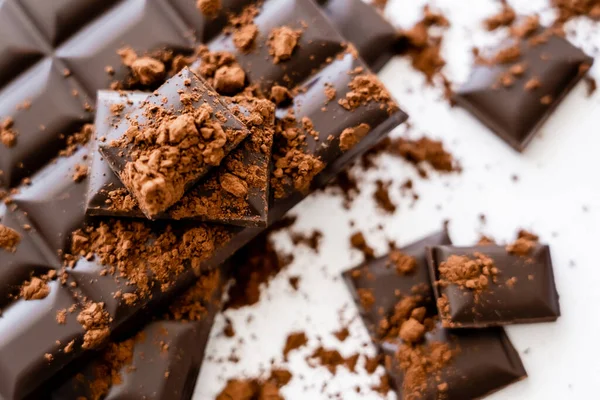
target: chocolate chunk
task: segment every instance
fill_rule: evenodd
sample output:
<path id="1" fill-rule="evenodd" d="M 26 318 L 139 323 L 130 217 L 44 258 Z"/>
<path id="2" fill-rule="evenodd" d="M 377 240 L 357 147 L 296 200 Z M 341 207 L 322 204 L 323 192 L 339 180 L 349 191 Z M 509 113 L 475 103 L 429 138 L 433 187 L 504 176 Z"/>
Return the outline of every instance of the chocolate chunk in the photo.
<path id="1" fill-rule="evenodd" d="M 132 195 L 136 198 L 138 205 L 147 217 L 152 219 L 181 199 L 188 190 L 214 166 L 219 165 L 225 156 L 239 144 L 250 132 L 228 109 L 221 98 L 207 86 L 205 82 L 190 71 L 186 69 L 169 80 L 143 103 L 128 119 L 129 124 L 122 124 L 121 135 L 118 139 L 100 146 L 100 151 Z"/>
<path id="2" fill-rule="evenodd" d="M 445 327 L 483 327 L 532 322 L 555 321 L 560 315 L 558 296 L 555 286 L 549 247 L 526 239 L 520 239 L 507 248 L 496 245 L 489 245 L 473 247 L 436 246 L 431 249 L 428 256 L 439 313 Z"/>
<path id="3" fill-rule="evenodd" d="M 192 188 L 182 199 L 166 212 L 156 216 L 160 219 L 191 219 L 246 226 L 265 226 L 267 221 L 269 191 L 268 186 L 269 166 L 273 135 L 273 106 L 262 100 L 239 98 L 233 99 L 229 107 L 241 119 L 246 122 L 250 130 L 250 137 L 224 159 L 223 164 L 208 174 L 205 179 Z M 90 179 L 87 201 L 87 214 L 94 215 L 143 217 L 135 199 L 128 192 L 103 158 L 97 151 L 93 151 Z M 96 123 L 97 127 L 97 137 L 92 145 L 92 149 L 97 149 L 99 145 L 110 141 L 118 135 L 120 125 L 126 123 L 121 116 L 111 117 L 110 108 L 114 102 L 126 102 L 127 106 L 121 114 L 128 114 L 146 98 L 144 94 L 131 93 L 121 94 L 117 92 L 101 91 L 99 95 Z M 222 188 L 220 175 L 234 173 L 247 186 L 248 196 L 236 197 Z M 109 129 L 117 125 L 117 129 Z"/>
<path id="4" fill-rule="evenodd" d="M 576 83 L 585 75 L 585 71 L 592 65 L 593 59 L 571 44 L 563 37 L 553 35 L 551 31 L 538 30 L 533 36 L 515 39 L 498 50 L 504 62 L 479 65 L 475 66 L 469 79 L 455 94 L 454 101 L 471 112 L 500 137 L 518 151 L 522 151 L 533 138 L 544 122 Z M 509 72 L 516 64 L 528 66 L 524 72 L 516 75 Z M 508 86 L 501 84 L 501 78 L 510 75 L 512 83 Z M 543 59 L 543 55 L 550 55 L 549 59 Z M 508 58 L 507 48 L 512 55 Z"/>
<path id="5" fill-rule="evenodd" d="M 440 232 L 399 250 L 406 257 L 412 257 L 416 267 L 410 272 L 398 271 L 394 266 L 399 257 L 386 256 L 372 260 L 343 274 L 345 281 L 359 308 L 360 314 L 374 341 L 378 344 L 385 358 L 385 365 L 399 398 L 406 400 L 420 398 L 426 399 L 443 398 L 456 399 L 479 398 L 526 377 L 526 373 L 519 357 L 502 328 L 450 330 L 443 328 L 437 316 L 426 260 L 427 247 L 450 243 L 446 232 Z M 372 305 L 366 308 L 362 305 L 360 291 L 369 291 L 372 295 Z"/>

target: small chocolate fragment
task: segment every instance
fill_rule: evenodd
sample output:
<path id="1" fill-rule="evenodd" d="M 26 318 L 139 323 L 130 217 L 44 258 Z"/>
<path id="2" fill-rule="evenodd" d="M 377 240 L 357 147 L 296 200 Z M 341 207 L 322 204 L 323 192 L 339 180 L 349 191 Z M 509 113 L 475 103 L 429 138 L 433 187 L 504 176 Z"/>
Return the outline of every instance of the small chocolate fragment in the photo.
<path id="1" fill-rule="evenodd" d="M 469 79 L 456 93 L 453 99 L 460 105 L 470 111 L 501 138 L 518 151 L 523 151 L 545 121 L 577 82 L 585 75 L 585 71 L 592 65 L 593 59 L 571 44 L 564 38 L 539 29 L 530 37 L 516 38 L 507 45 L 502 46 L 499 51 L 503 62 L 495 62 L 476 65 Z M 526 65 L 526 70 L 518 75 L 510 72 L 517 64 Z M 507 59 L 508 55 L 507 48 L 514 55 Z"/>
<path id="2" fill-rule="evenodd" d="M 129 125 L 123 123 L 121 136 L 110 143 L 100 146 L 100 150 L 123 183 L 136 199 L 140 208 L 148 218 L 153 219 L 181 199 L 185 193 L 214 166 L 219 165 L 225 156 L 238 146 L 249 133 L 244 124 L 231 113 L 221 98 L 200 78 L 186 68 L 159 88 L 155 94 L 149 96 L 139 109 L 128 117 Z"/>
<path id="3" fill-rule="evenodd" d="M 549 247 L 527 239 L 522 238 L 507 247 L 492 245 L 469 247 L 435 246 L 429 250 L 428 260 L 439 312 L 444 326 L 454 328 L 460 327 L 475 328 L 534 322 L 554 321 L 561 315 L 551 262 Z"/>

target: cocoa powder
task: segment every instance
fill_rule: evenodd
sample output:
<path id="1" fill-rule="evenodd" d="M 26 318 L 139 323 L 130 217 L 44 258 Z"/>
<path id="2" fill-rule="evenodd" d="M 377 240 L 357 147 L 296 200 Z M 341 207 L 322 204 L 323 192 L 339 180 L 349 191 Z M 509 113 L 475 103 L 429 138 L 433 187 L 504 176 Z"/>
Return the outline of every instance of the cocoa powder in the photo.
<path id="1" fill-rule="evenodd" d="M 21 236 L 18 232 L 11 228 L 4 225 L 0 224 L 0 249 L 10 252 L 16 252 L 17 247 L 21 240 Z"/>
<path id="2" fill-rule="evenodd" d="M 6 117 L 3 121 L 0 122 L 0 140 L 5 147 L 10 148 L 16 144 L 17 132 L 14 128 L 14 119 L 10 117 Z"/>
<path id="3" fill-rule="evenodd" d="M 273 58 L 274 65 L 284 61 L 290 59 L 295 49 L 302 34 L 302 30 L 294 30 L 287 26 L 283 26 L 281 27 L 275 28 L 270 32 L 268 40 L 269 53 Z"/>

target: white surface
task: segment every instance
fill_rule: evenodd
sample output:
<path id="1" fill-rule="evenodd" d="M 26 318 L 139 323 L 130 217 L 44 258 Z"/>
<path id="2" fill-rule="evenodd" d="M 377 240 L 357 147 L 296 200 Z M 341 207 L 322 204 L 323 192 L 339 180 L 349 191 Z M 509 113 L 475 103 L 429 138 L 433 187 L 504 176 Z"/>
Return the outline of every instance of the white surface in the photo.
<path id="1" fill-rule="evenodd" d="M 295 262 L 275 278 L 263 292 L 261 302 L 256 306 L 225 313 L 233 322 L 237 335 L 233 340 L 222 336 L 224 316 L 218 317 L 208 351 L 210 356 L 227 358 L 235 347 L 240 363 L 206 361 L 203 367 L 194 400 L 212 400 L 230 377 L 257 376 L 271 367 L 271 360 L 290 369 L 295 378 L 281 391 L 287 399 L 328 399 L 328 395 L 342 392 L 342 399 L 380 399 L 367 388 L 378 380 L 363 373 L 360 361 L 357 375 L 341 368 L 334 377 L 324 368 L 309 368 L 304 359 L 316 345 L 320 336 L 325 346 L 339 348 L 343 355 L 359 352 L 374 355 L 368 336 L 339 274 L 361 262 L 361 253 L 349 250 L 349 235 L 360 229 L 380 255 L 386 250 L 386 239 L 392 239 L 403 245 L 439 229 L 443 220 L 449 219 L 452 239 L 458 244 L 471 244 L 482 231 L 500 240 L 511 240 L 519 227 L 531 229 L 550 245 L 563 316 L 556 323 L 510 326 L 507 330 L 527 369 L 530 378 L 488 397 L 493 400 L 516 399 L 591 399 L 599 397 L 596 382 L 600 368 L 600 321 L 598 317 L 600 266 L 595 252 L 600 240 L 600 187 L 598 155 L 600 144 L 600 91 L 587 99 L 585 84 L 578 84 L 523 154 L 516 153 L 470 115 L 459 108 L 451 109 L 441 98 L 441 89 L 424 86 L 422 75 L 412 70 L 407 60 L 395 59 L 381 73 L 382 79 L 410 115 L 414 130 L 442 140 L 462 164 L 464 171 L 461 175 L 441 176 L 433 174 L 429 180 L 419 179 L 414 169 L 402 161 L 388 157 L 380 158 L 380 168 L 364 176 L 361 195 L 349 214 L 343 210 L 341 197 L 322 194 L 313 195 L 292 212 L 300 217 L 294 229 L 309 232 L 316 228 L 325 234 L 318 254 L 304 247 L 295 248 Z M 452 27 L 446 34 L 444 53 L 449 65 L 445 70 L 454 82 L 465 80 L 469 70 L 471 46 L 495 43 L 502 33 L 483 33 L 479 21 L 499 8 L 499 0 L 445 0 L 434 3 L 451 19 Z M 387 13 L 395 25 L 408 26 L 419 17 L 422 1 L 391 0 Z M 395 180 L 390 192 L 399 208 L 394 215 L 385 214 L 376 208 L 371 196 L 376 178 Z M 599 26 L 589 21 L 577 21 L 571 26 L 575 31 L 575 42 L 592 52 L 592 42 L 600 43 Z M 288 332 L 304 330 L 310 338 L 309 347 L 292 353 L 288 365 L 280 357 Z M 400 197 L 398 186 L 407 178 L 413 178 L 420 200 L 411 208 L 409 199 Z M 547 9 L 546 0 L 520 0 L 511 2 L 519 11 L 528 12 Z M 340 312 L 350 324 L 351 337 L 341 344 L 331 334 L 339 328 Z M 289 237 L 283 232 L 277 236 L 277 246 L 286 252 L 292 249 Z M 295 293 L 287 283 L 290 275 L 301 275 L 300 290 Z M 481 213 L 487 215 L 487 224 L 482 226 L 478 218 Z M 551 20 L 553 14 L 545 11 L 544 20 Z M 519 175 L 518 183 L 511 179 L 513 173 Z M 597 64 L 591 74 L 599 77 Z M 356 386 L 362 387 L 360 395 L 353 390 Z M 355 229 L 350 227 L 350 220 L 356 221 Z"/>

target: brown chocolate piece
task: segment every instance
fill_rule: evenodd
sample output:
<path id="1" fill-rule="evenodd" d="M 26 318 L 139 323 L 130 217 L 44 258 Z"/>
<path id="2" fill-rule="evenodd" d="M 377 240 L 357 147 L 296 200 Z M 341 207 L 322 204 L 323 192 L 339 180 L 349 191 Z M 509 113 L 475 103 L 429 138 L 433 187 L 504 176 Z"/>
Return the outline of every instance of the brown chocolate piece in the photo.
<path id="1" fill-rule="evenodd" d="M 273 106 L 267 101 L 239 96 L 233 99 L 229 107 L 250 128 L 250 135 L 242 144 L 225 158 L 222 165 L 212 171 L 200 182 L 184 195 L 182 199 L 167 211 L 158 215 L 157 219 L 191 219 L 246 226 L 265 226 L 267 220 L 269 192 L 268 187 L 269 166 L 273 135 Z M 128 192 L 99 153 L 93 152 L 87 203 L 87 213 L 94 215 L 143 217 L 135 199 Z M 96 122 L 98 128 L 97 137 L 92 145 L 94 149 L 103 143 L 98 138 L 105 138 L 105 142 L 115 138 L 107 135 L 119 133 L 119 124 L 125 124 L 121 116 L 110 117 L 110 105 L 116 102 L 126 102 L 127 106 L 123 112 L 128 113 L 143 101 L 145 95 L 133 93 L 120 94 L 116 92 L 102 91 L 99 95 L 99 101 Z M 237 196 L 226 190 L 222 185 L 222 176 L 234 176 L 248 191 L 242 196 Z M 113 125 L 118 128 L 109 130 Z"/>
<path id="2" fill-rule="evenodd" d="M 491 244 L 483 246 L 469 247 L 435 246 L 429 250 L 428 259 L 438 308 L 444 327 L 472 327 L 476 328 L 521 323 L 555 321 L 561 314 L 555 286 L 549 247 L 521 237 L 516 243 L 505 247 Z"/>
<path id="3" fill-rule="evenodd" d="M 140 208 L 148 218 L 153 219 L 181 199 L 188 190 L 213 167 L 220 164 L 224 157 L 232 150 L 238 146 L 249 133 L 244 124 L 231 113 L 223 101 L 204 81 L 189 70 L 185 69 L 167 82 L 154 94 L 149 96 L 137 111 L 128 117 L 129 126 L 123 124 L 121 136 L 110 143 L 100 146 L 100 150 L 123 183 L 136 199 Z"/>

